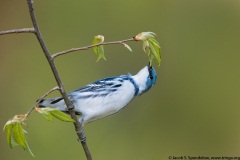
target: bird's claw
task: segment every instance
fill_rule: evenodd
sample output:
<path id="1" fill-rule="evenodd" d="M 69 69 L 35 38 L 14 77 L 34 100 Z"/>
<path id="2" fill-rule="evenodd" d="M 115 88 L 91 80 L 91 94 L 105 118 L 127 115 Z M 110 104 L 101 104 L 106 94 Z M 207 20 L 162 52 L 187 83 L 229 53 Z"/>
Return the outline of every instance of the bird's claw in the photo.
<path id="1" fill-rule="evenodd" d="M 85 144 L 86 140 L 86 136 L 81 136 L 81 138 L 78 138 L 77 141 L 82 143 L 83 141 Z"/>
<path id="2" fill-rule="evenodd" d="M 69 109 L 72 110 L 75 108 L 73 104 L 69 106 Z"/>

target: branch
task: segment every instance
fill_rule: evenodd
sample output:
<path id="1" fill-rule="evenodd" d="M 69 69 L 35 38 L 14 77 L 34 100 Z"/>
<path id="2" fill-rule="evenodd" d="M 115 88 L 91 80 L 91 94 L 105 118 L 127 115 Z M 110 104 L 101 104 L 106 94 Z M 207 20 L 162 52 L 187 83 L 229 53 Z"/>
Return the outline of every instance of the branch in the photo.
<path id="1" fill-rule="evenodd" d="M 35 32 L 34 28 L 23 28 L 21 29 L 17 29 L 2 31 L 0 31 L 0 35 L 9 34 L 13 34 L 16 33 L 14 34 L 21 33 L 35 33 Z"/>
<path id="2" fill-rule="evenodd" d="M 51 56 L 41 35 L 37 22 L 34 12 L 33 6 L 32 3 L 33 3 L 32 0 L 27 0 L 29 10 L 33 26 L 35 30 L 35 34 L 44 53 L 48 61 L 54 76 L 59 88 L 61 94 L 64 100 L 70 114 L 72 118 L 75 122 L 74 123 L 75 129 L 80 140 L 86 156 L 88 160 L 92 160 L 91 154 L 88 148 L 86 141 L 85 136 L 82 125 L 80 123 L 77 118 L 73 109 L 74 107 L 73 103 L 71 102 L 67 96 L 66 92 L 63 85 L 58 73 L 58 72 L 53 59 Z"/>
<path id="3" fill-rule="evenodd" d="M 61 89 L 57 86 L 53 88 L 46 93 L 40 98 L 38 99 L 35 105 L 35 106 L 32 107 L 27 113 L 26 117 L 28 117 L 34 108 L 36 108 L 41 100 L 42 100 L 52 92 L 56 90 L 60 90 Z"/>
<path id="4" fill-rule="evenodd" d="M 96 44 L 83 47 L 78 48 L 74 48 L 67 50 L 56 53 L 52 55 L 52 57 L 53 59 L 64 54 L 65 54 L 76 51 L 83 50 L 87 50 L 87 49 L 102 45 L 118 44 L 122 44 L 123 46 L 124 42 L 135 41 L 137 41 L 133 38 L 131 38 L 129 39 L 118 41 L 108 42 L 104 42 Z"/>

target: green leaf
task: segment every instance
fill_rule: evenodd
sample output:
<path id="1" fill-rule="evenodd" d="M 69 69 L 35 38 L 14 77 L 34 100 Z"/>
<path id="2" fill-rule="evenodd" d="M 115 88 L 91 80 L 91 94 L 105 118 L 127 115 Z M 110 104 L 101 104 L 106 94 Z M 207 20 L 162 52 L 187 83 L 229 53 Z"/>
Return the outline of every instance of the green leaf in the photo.
<path id="1" fill-rule="evenodd" d="M 26 140 L 25 142 L 26 144 L 26 148 L 29 153 L 34 157 L 35 157 L 28 144 Z"/>
<path id="2" fill-rule="evenodd" d="M 25 124 L 24 121 L 26 120 L 27 114 L 23 115 L 16 115 L 5 124 L 4 129 L 6 133 L 7 139 L 7 141 L 10 147 L 11 148 L 15 147 L 19 145 L 23 147 L 23 148 L 28 150 L 31 155 L 34 156 L 31 151 L 28 145 L 26 140 L 25 133 L 27 133 L 22 127 L 23 124 Z"/>
<path id="3" fill-rule="evenodd" d="M 143 43 L 143 48 L 144 52 L 148 54 L 149 56 L 150 52 L 149 43 L 147 40 L 144 40 Z"/>
<path id="4" fill-rule="evenodd" d="M 59 119 L 60 120 L 67 122 L 75 122 L 70 116 L 58 110 L 49 110 L 49 113 L 53 116 Z"/>
<path id="5" fill-rule="evenodd" d="M 104 53 L 104 49 L 103 45 L 99 45 L 94 47 L 93 48 L 94 53 L 96 53 L 98 57 L 97 61 L 100 61 L 98 60 L 102 59 L 106 60 Z M 104 42 L 104 36 L 100 35 L 96 36 L 95 36 L 93 41 L 92 44 L 94 45 Z"/>
<path id="6" fill-rule="evenodd" d="M 134 40 L 138 41 L 142 40 L 143 41 L 148 39 L 149 38 L 156 36 L 157 35 L 153 32 L 142 32 L 140 33 L 134 37 Z"/>
<path id="7" fill-rule="evenodd" d="M 7 141 L 11 149 L 12 147 L 13 149 L 12 142 L 12 138 L 11 134 L 13 125 L 12 123 L 5 125 L 4 129 L 6 133 Z"/>
<path id="8" fill-rule="evenodd" d="M 104 48 L 103 45 L 101 45 L 97 47 L 97 51 L 98 57 L 97 62 L 101 59 L 102 59 L 106 60 L 104 52 Z"/>
<path id="9" fill-rule="evenodd" d="M 149 58 L 150 65 L 152 65 L 152 62 L 155 57 L 159 66 L 161 62 L 161 61 L 160 45 L 159 44 L 154 38 L 150 37 L 150 38 L 145 39 L 147 40 L 143 40 L 143 48 L 144 52 L 148 54 L 148 58 Z"/>
<path id="10" fill-rule="evenodd" d="M 13 136 L 11 134 L 11 148 L 18 146 L 20 145 L 15 141 L 15 140 Z"/>
<path id="11" fill-rule="evenodd" d="M 41 114 L 49 121 L 53 121 L 53 117 L 48 111 L 44 110 L 43 111 Z"/>
<path id="12" fill-rule="evenodd" d="M 54 110 L 51 108 L 35 108 L 36 111 L 41 114 L 49 121 L 53 121 L 53 117 L 49 112 L 49 110 Z"/>
<path id="13" fill-rule="evenodd" d="M 20 123 L 16 122 L 17 123 L 14 123 L 12 128 L 13 136 L 14 140 L 25 149 L 26 149 L 25 137 L 22 126 Z"/>
<path id="14" fill-rule="evenodd" d="M 36 108 L 36 111 L 44 116 L 47 120 L 52 121 L 53 121 L 53 116 L 63 121 L 68 122 L 75 122 L 69 115 L 62 112 L 58 110 L 51 108 Z"/>
<path id="15" fill-rule="evenodd" d="M 97 44 L 101 42 L 100 39 L 95 37 L 92 43 L 93 45 Z M 94 53 L 98 54 L 98 46 L 96 46 L 94 47 L 93 48 Z"/>
<path id="16" fill-rule="evenodd" d="M 154 55 L 152 54 L 148 54 L 149 62 L 150 62 L 150 66 L 152 66 L 152 62 L 154 58 Z"/>
<path id="17" fill-rule="evenodd" d="M 156 59 L 158 63 L 159 66 L 161 61 L 160 47 L 157 41 L 153 38 L 149 38 L 149 44 L 150 50 L 150 54 L 153 54 Z"/>
<path id="18" fill-rule="evenodd" d="M 131 53 L 132 51 L 132 50 L 130 46 L 125 43 L 123 43 L 124 47 L 126 47 Z"/>
<path id="19" fill-rule="evenodd" d="M 145 53 L 147 53 L 149 60 L 151 66 L 152 66 L 152 62 L 155 57 L 156 59 L 156 60 L 159 66 L 160 66 L 161 60 L 161 55 L 160 46 L 157 40 L 154 37 L 157 35 L 153 32 L 142 32 L 140 33 L 136 36 L 134 38 L 135 41 L 143 41 L 143 49 Z"/>

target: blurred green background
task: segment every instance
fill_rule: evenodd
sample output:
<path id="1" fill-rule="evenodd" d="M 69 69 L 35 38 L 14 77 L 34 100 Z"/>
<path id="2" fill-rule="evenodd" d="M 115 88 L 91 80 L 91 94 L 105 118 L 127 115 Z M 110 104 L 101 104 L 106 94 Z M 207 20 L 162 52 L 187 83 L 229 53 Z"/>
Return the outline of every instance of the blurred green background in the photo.
<path id="1" fill-rule="evenodd" d="M 240 156 L 240 97 L 240 44 L 240 0 L 151 0 L 145 1 L 133 0 L 127 1 L 113 0 L 51 0 L 35 0 L 34 5 L 36 14 L 43 37 L 51 53 L 91 44 L 93 37 L 100 34 L 105 36 L 106 41 L 120 40 L 130 38 L 143 31 L 150 31 L 155 32 L 162 48 L 162 55 L 163 59 L 160 68 L 154 63 L 158 76 L 157 83 L 149 92 L 135 99 L 123 110 L 113 116 L 92 123 L 85 126 L 88 142 L 93 158 L 97 160 L 121 160 L 125 159 L 148 160 L 168 159 L 169 156 Z M 33 34 L 14 34 L 0 36 L 0 100 L 1 104 L 0 121 L 1 129 L 7 120 L 17 114 L 25 113 L 35 104 L 35 100 L 56 85 L 53 76 L 36 38 Z M 111 45 L 105 47 L 107 61 L 96 62 L 97 58 L 92 50 L 71 53 L 57 59 L 56 64 L 67 91 L 72 90 L 104 77 L 130 73 L 134 74 L 147 64 L 147 57 L 143 52 L 141 43 L 130 42 L 133 53 L 119 45 Z M 77 138 L 72 123 L 63 123 L 57 120 L 52 123 L 33 111 L 27 122 L 28 142 L 37 160 L 56 159 L 69 159 L 74 160 L 85 159 L 81 144 L 76 141 Z M 31 23 L 26 2 L 17 0 L 0 0 L 0 30 L 31 27 Z M 20 147 L 12 149 L 8 147 L 4 132 L 0 137 L 0 160 L 29 160 L 34 158 Z M 58 96 L 57 92 L 50 96 Z"/>

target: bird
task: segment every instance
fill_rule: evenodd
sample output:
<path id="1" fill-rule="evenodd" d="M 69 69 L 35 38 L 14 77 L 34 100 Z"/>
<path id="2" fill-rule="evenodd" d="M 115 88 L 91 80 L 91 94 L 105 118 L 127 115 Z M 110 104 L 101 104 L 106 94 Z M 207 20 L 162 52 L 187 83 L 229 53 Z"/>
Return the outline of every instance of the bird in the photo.
<path id="1" fill-rule="evenodd" d="M 116 113 L 125 107 L 128 103 L 132 101 L 133 98 L 141 95 L 151 89 L 156 82 L 157 76 L 156 72 L 154 68 L 149 64 L 141 69 L 137 74 L 133 76 L 130 74 L 126 75 L 114 76 L 98 80 L 83 87 L 75 90 L 71 92 L 67 95 L 72 102 L 74 106 L 73 110 L 74 110 L 76 114 L 82 116 L 78 119 L 82 126 L 90 122 L 112 115 Z M 39 108 L 47 108 L 45 107 L 53 108 L 59 110 L 63 112 L 68 112 L 66 105 L 62 97 L 57 97 L 55 98 L 43 99 L 39 100 L 38 105 Z"/>

